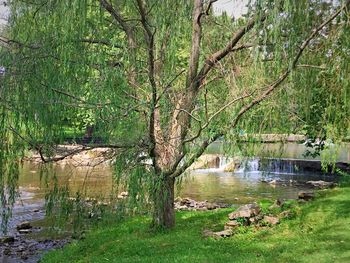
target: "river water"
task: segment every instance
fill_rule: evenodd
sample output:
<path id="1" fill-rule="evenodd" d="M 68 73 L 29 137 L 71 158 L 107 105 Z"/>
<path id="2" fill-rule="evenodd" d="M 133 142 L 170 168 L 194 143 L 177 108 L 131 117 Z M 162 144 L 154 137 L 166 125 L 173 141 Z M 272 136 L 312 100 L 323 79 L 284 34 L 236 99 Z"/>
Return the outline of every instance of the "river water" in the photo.
<path id="1" fill-rule="evenodd" d="M 277 143 L 264 143 L 259 151 L 258 155 L 284 159 L 284 161 L 275 160 L 264 166 L 259 159 L 254 158 L 248 159 L 245 166 L 233 172 L 223 172 L 230 159 L 222 156 L 222 143 L 216 143 L 209 149 L 208 153 L 218 155 L 218 161 L 205 169 L 193 170 L 184 175 L 177 189 L 177 195 L 183 197 L 189 197 L 199 201 L 206 200 L 213 202 L 236 203 L 244 203 L 264 198 L 295 198 L 299 190 L 304 190 L 305 185 L 292 183 L 291 181 L 305 182 L 309 180 L 322 180 L 329 181 L 335 179 L 330 176 L 317 172 L 306 172 L 296 169 L 290 159 L 304 159 L 305 145 L 294 143 L 281 144 Z M 112 168 L 105 165 L 94 167 L 77 167 L 69 165 L 54 165 L 54 171 L 61 185 L 67 185 L 72 193 L 83 190 L 89 197 L 106 197 L 111 193 L 113 186 Z M 25 162 L 21 170 L 19 184 L 22 194 L 18 202 L 32 211 L 36 205 L 41 206 L 43 201 L 45 181 L 40 179 L 38 164 Z M 350 151 L 349 144 L 345 144 L 332 151 L 336 161 L 350 163 Z M 273 186 L 265 182 L 276 180 L 281 182 Z"/>

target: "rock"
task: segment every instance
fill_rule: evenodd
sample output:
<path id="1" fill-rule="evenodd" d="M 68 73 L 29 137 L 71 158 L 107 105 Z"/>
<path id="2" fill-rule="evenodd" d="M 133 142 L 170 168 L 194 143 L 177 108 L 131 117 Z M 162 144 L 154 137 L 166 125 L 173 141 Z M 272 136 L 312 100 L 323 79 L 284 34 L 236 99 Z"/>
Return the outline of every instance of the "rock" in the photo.
<path id="1" fill-rule="evenodd" d="M 177 200 L 175 200 L 179 202 L 174 202 L 174 208 L 177 210 L 197 210 L 201 211 L 212 210 L 223 207 L 229 207 L 226 205 L 220 205 L 216 203 L 211 203 L 207 201 L 204 201 L 198 202 L 189 198 L 182 198 L 184 199 L 177 198 Z"/>
<path id="2" fill-rule="evenodd" d="M 189 208 L 185 205 L 181 206 L 180 207 L 179 205 L 178 210 L 185 211 L 189 210 Z"/>
<path id="3" fill-rule="evenodd" d="M 255 217 L 251 217 L 250 219 L 249 217 L 249 224 L 256 224 L 258 221 L 259 220 Z"/>
<path id="4" fill-rule="evenodd" d="M 0 240 L 0 244 L 11 243 L 13 243 L 15 240 L 16 239 L 12 236 L 3 236 L 5 237 L 1 237 Z"/>
<path id="5" fill-rule="evenodd" d="M 233 231 L 231 229 L 227 229 L 222 231 L 216 232 L 214 232 L 213 235 L 215 237 L 222 237 L 224 238 L 229 237 L 233 235 Z"/>
<path id="6" fill-rule="evenodd" d="M 327 188 L 331 188 L 335 186 L 335 183 L 333 182 L 327 182 L 320 180 L 318 181 L 307 181 L 306 184 L 311 186 L 315 188 L 323 189 Z"/>
<path id="7" fill-rule="evenodd" d="M 183 201 L 182 200 L 182 198 L 180 197 L 176 197 L 174 201 L 176 203 Z"/>
<path id="8" fill-rule="evenodd" d="M 219 168 L 220 160 L 220 156 L 215 154 L 205 154 L 200 157 L 199 157 L 197 161 L 191 165 L 190 169 L 193 170 L 198 169 L 215 168 Z"/>
<path id="9" fill-rule="evenodd" d="M 269 224 L 271 225 L 275 225 L 279 224 L 279 218 L 271 216 L 264 216 L 263 220 Z"/>
<path id="10" fill-rule="evenodd" d="M 260 206 L 255 203 L 251 204 L 248 204 L 240 207 L 235 211 L 231 213 L 228 215 L 230 220 L 234 220 L 238 218 L 249 218 L 255 216 L 259 214 L 261 210 Z"/>
<path id="11" fill-rule="evenodd" d="M 228 163 L 224 169 L 224 172 L 234 172 L 236 169 L 236 164 L 234 162 L 230 162 L 229 165 Z"/>
<path id="12" fill-rule="evenodd" d="M 193 200 L 191 200 L 190 204 L 189 202 L 189 207 L 194 208 L 196 207 L 196 202 Z"/>
<path id="13" fill-rule="evenodd" d="M 218 208 L 220 207 L 216 204 L 212 203 L 208 203 L 206 206 L 207 209 L 209 210 L 213 210 Z"/>
<path id="14" fill-rule="evenodd" d="M 268 183 L 271 185 L 276 185 L 278 183 L 277 180 L 273 180 Z"/>
<path id="15" fill-rule="evenodd" d="M 216 204 L 217 208 L 227 208 L 232 207 L 232 205 L 224 203 L 218 203 L 220 204 Z"/>
<path id="16" fill-rule="evenodd" d="M 20 230 L 31 229 L 32 227 L 30 223 L 31 222 L 25 221 L 17 225 L 16 229 L 19 231 Z"/>
<path id="17" fill-rule="evenodd" d="M 303 200 L 308 201 L 314 199 L 315 196 L 314 192 L 305 192 L 303 191 L 298 193 L 298 198 Z"/>
<path id="18" fill-rule="evenodd" d="M 180 205 L 184 206 L 183 205 L 189 206 L 193 200 L 189 198 L 184 198 L 180 201 Z"/>
<path id="19" fill-rule="evenodd" d="M 224 227 L 226 231 L 228 229 L 233 229 L 238 227 L 242 225 L 241 224 L 235 220 L 231 220 L 227 222 Z"/>
<path id="20" fill-rule="evenodd" d="M 30 229 L 21 229 L 17 231 L 21 234 L 28 234 L 32 232 L 32 230 Z"/>

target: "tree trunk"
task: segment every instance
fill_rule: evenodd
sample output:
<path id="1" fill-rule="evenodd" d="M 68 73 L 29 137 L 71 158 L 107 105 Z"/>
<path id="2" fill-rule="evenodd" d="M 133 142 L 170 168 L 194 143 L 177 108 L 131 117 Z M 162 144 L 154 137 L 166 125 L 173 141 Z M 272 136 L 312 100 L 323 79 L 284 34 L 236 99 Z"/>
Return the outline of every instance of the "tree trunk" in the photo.
<path id="1" fill-rule="evenodd" d="M 174 199 L 174 192 L 175 178 L 162 178 L 160 182 L 155 184 L 153 194 L 154 209 L 152 226 L 155 228 L 159 228 L 168 229 L 174 227 L 175 223 Z"/>

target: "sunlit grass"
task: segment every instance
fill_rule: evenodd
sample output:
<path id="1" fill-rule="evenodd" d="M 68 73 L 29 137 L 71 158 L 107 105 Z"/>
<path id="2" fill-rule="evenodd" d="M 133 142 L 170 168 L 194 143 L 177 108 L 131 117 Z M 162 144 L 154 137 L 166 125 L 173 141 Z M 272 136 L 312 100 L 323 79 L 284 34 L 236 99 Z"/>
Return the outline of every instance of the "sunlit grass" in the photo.
<path id="1" fill-rule="evenodd" d="M 74 242 L 63 249 L 51 252 L 44 257 L 43 262 L 319 262 L 350 262 L 350 188 L 339 188 L 323 192 L 317 200 L 303 205 L 296 218 L 282 221 L 277 227 L 258 230 L 247 229 L 230 238 L 217 240 L 211 238 L 207 239 L 202 237 L 203 229 L 220 230 L 227 219 L 227 214 L 232 209 L 227 209 L 209 212 L 177 212 L 177 226 L 173 230 L 155 233 L 149 230 L 149 218 L 135 218 L 123 223 L 101 227 L 87 234 L 85 240 Z M 262 206 L 267 206 L 268 202 L 264 201 Z"/>

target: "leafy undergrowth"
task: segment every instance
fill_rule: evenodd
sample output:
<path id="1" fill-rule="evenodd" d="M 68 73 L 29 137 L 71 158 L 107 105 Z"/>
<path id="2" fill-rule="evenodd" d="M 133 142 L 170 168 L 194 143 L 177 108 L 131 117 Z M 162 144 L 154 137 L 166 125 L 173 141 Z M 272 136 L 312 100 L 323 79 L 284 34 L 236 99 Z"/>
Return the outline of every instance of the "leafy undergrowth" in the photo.
<path id="1" fill-rule="evenodd" d="M 331 190 L 323 191 L 320 197 L 315 201 L 302 205 L 298 216 L 293 219 L 283 220 L 280 225 L 270 228 L 257 229 L 249 228 L 229 238 L 221 239 L 203 238 L 202 231 L 206 229 L 215 230 L 222 230 L 228 214 L 232 209 L 227 209 L 210 212 L 178 212 L 176 228 L 170 231 L 154 233 L 149 230 L 149 218 L 137 218 L 126 222 L 99 228 L 87 234 L 85 240 L 75 242 L 60 250 L 50 252 L 44 256 L 42 262 L 153 262 L 289 262 L 350 262 L 350 188 L 338 188 Z"/>

